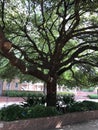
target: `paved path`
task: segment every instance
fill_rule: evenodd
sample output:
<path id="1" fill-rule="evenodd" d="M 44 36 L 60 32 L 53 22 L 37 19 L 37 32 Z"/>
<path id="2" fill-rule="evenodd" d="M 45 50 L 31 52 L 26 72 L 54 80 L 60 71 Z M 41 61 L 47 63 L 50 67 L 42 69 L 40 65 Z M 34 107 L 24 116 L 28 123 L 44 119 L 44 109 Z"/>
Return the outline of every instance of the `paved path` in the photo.
<path id="1" fill-rule="evenodd" d="M 58 129 L 59 128 L 55 129 L 50 129 L 53 130 L 98 130 L 98 120 L 92 120 L 88 122 L 79 123 L 70 125 L 67 125 L 62 128 Z"/>
<path id="2" fill-rule="evenodd" d="M 74 93 L 75 95 L 75 100 L 85 100 L 90 98 L 86 97 L 91 94 L 96 94 L 95 90 L 94 92 L 88 92 L 78 91 Z"/>
<path id="3" fill-rule="evenodd" d="M 21 97 L 8 97 L 0 96 L 0 103 L 4 102 L 8 103 L 9 102 L 21 102 L 25 100 Z"/>
<path id="4" fill-rule="evenodd" d="M 21 104 L 22 101 L 23 103 L 24 99 L 23 98 L 17 97 L 2 97 L 4 96 L 0 97 L 0 109 L 9 105 L 16 104 Z"/>

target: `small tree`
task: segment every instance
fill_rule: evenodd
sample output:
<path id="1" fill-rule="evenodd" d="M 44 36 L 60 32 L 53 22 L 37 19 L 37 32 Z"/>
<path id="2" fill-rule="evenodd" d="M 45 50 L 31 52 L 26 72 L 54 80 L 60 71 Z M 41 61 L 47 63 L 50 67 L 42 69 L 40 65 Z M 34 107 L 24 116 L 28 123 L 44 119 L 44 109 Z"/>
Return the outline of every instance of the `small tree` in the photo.
<path id="1" fill-rule="evenodd" d="M 12 65 L 19 69 L 23 74 L 31 75 L 40 79 L 47 83 L 47 106 L 56 106 L 56 85 L 60 75 L 68 70 L 71 70 L 71 72 L 74 72 L 73 68 L 82 65 L 88 64 L 91 66 L 97 66 L 97 60 L 94 59 L 94 55 L 98 55 L 98 44 L 97 46 L 98 38 L 98 23 L 97 14 L 98 10 L 97 5 L 98 7 L 98 1 L 96 0 L 90 1 L 92 0 L 58 0 L 60 1 L 52 0 L 19 0 L 15 1 L 13 0 L 9 1 L 3 0 L 0 3 L 1 10 L 0 14 L 1 18 L 0 23 L 1 24 L 0 29 L 0 54 L 8 59 Z"/>

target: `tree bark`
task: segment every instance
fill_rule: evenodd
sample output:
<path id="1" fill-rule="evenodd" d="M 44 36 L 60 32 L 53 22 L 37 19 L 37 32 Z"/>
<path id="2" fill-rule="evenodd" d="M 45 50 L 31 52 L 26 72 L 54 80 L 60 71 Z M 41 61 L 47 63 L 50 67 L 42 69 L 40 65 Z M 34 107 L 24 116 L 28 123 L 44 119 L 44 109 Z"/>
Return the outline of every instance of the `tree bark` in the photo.
<path id="1" fill-rule="evenodd" d="M 46 98 L 47 106 L 51 106 L 56 107 L 56 88 L 57 80 L 55 78 L 51 77 L 52 78 L 48 81 L 50 82 L 47 82 L 47 97 Z"/>

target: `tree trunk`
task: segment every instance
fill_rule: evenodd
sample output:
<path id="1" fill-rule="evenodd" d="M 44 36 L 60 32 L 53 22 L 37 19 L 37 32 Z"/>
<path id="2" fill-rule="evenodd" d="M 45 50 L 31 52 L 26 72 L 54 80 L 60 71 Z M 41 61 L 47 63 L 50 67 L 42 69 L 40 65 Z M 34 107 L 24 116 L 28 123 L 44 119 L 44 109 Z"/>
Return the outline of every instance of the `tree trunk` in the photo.
<path id="1" fill-rule="evenodd" d="M 57 80 L 53 78 L 50 78 L 52 79 L 48 82 L 47 83 L 47 96 L 46 100 L 47 102 L 47 106 L 54 106 L 55 108 L 56 104 L 56 86 Z"/>

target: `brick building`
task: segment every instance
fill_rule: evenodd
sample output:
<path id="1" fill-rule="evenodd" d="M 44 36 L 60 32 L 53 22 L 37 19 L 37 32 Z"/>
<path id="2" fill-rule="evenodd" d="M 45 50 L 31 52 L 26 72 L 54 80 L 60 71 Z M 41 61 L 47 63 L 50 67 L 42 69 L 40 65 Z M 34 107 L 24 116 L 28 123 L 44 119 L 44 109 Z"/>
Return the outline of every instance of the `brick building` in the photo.
<path id="1" fill-rule="evenodd" d="M 46 93 L 46 89 L 45 88 L 44 83 L 41 82 L 35 83 L 25 81 L 21 83 L 19 79 L 17 78 L 14 79 L 10 82 L 6 81 L 6 80 L 2 82 L 2 80 L 0 80 L 1 81 L 0 84 L 0 95 L 2 95 L 2 91 L 12 90 L 25 91 L 40 91 L 41 93 L 41 91 Z M 57 91 L 60 92 L 66 91 L 66 87 L 64 85 L 62 86 L 58 86 L 57 84 Z"/>

